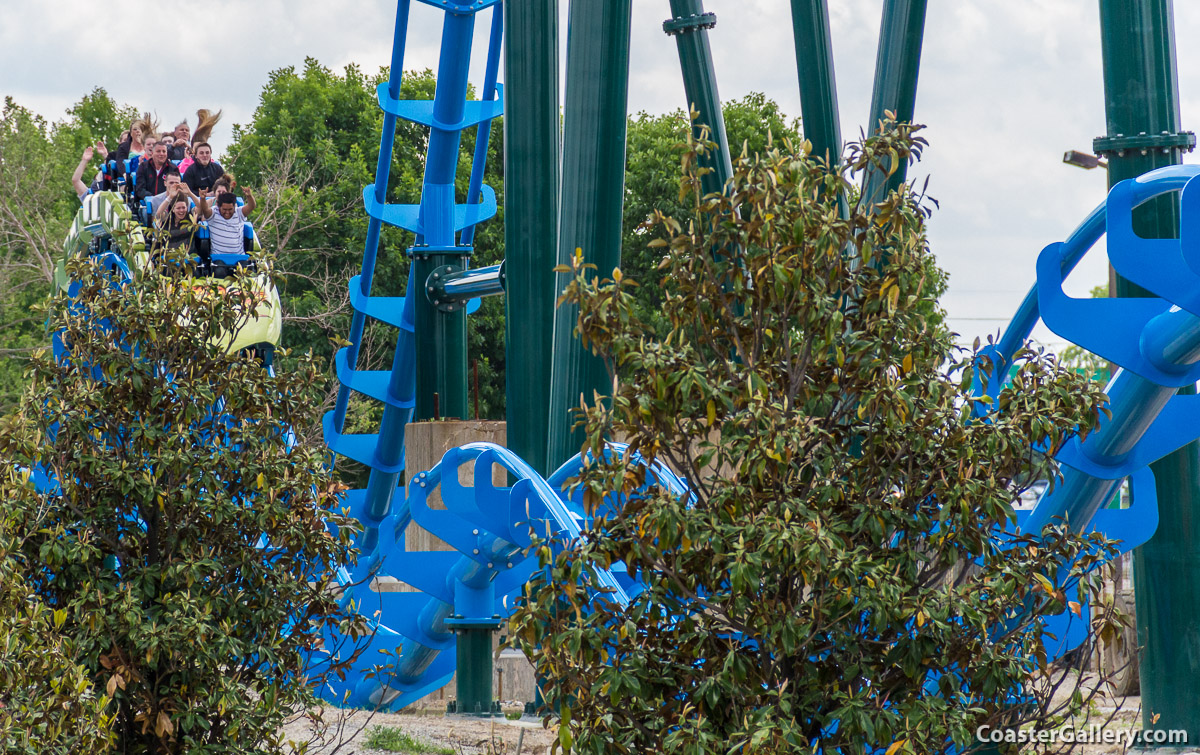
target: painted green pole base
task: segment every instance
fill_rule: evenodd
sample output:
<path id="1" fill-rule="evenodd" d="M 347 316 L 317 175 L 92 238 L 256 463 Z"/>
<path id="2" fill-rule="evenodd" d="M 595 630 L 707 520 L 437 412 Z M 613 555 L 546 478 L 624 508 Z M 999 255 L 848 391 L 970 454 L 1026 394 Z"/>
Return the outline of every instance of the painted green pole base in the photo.
<path id="1" fill-rule="evenodd" d="M 1197 606 L 1197 576 L 1200 572 L 1200 467 L 1194 443 L 1152 465 L 1156 477 L 1160 506 L 1159 528 L 1148 542 L 1134 551 L 1134 578 L 1140 665 L 1139 669 L 1144 729 L 1181 729 L 1187 731 L 1187 741 L 1193 749 L 1200 740 L 1200 610 Z"/>
<path id="2" fill-rule="evenodd" d="M 468 625 L 461 623 L 455 626 L 457 640 L 457 662 L 456 675 L 457 699 L 448 705 L 448 712 L 471 716 L 489 717 L 502 715 L 498 701 L 493 700 L 493 632 L 498 628 L 498 624 L 484 624 Z"/>
<path id="3" fill-rule="evenodd" d="M 471 416 L 469 407 L 466 314 L 464 310 L 441 312 L 425 290 L 432 284 L 431 274 L 448 264 L 462 270 L 467 267 L 469 248 L 456 247 L 433 249 L 426 247 L 414 247 L 410 274 L 424 285 L 414 288 L 416 298 L 417 367 L 416 371 L 417 403 L 414 419 L 420 421 L 450 418 L 464 420 Z"/>

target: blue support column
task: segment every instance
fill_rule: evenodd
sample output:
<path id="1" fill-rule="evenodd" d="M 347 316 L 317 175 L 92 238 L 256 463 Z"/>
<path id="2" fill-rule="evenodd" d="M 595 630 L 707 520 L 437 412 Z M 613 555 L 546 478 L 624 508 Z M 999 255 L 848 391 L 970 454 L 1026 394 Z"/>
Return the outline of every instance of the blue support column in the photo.
<path id="1" fill-rule="evenodd" d="M 388 97 L 398 100 L 401 88 L 407 26 L 410 6 L 410 0 L 398 0 L 392 54 L 387 85 Z M 385 202 L 387 186 L 389 179 L 397 116 L 385 110 L 379 153 L 377 159 L 376 178 L 372 188 L 375 202 L 381 205 Z M 382 222 L 381 218 L 370 216 L 362 263 L 362 272 L 357 280 L 359 293 L 364 297 L 370 297 Z M 345 348 L 344 360 L 351 370 L 356 369 L 360 346 L 365 326 L 366 313 L 356 308 L 353 312 L 349 346 Z M 339 388 L 332 424 L 337 433 L 342 431 L 351 390 L 350 385 L 342 384 Z"/>
<path id="2" fill-rule="evenodd" d="M 335 409 L 325 417 L 325 439 L 332 450 L 371 468 L 366 494 L 353 496 L 365 518 L 376 526 L 393 512 L 393 498 L 404 467 L 404 428 L 415 416 L 422 419 L 435 416 L 467 416 L 465 310 L 448 306 L 441 311 L 425 292 L 432 272 L 443 265 L 465 269 L 475 225 L 496 213 L 495 191 L 482 183 L 483 161 L 476 159 L 465 205 L 456 203 L 456 179 L 462 130 L 478 126 L 477 155 L 486 158 L 490 121 L 502 112 L 496 81 L 502 25 L 498 9 L 494 9 L 484 93 L 492 99 L 466 101 L 475 13 L 494 5 L 496 0 L 420 0 L 445 12 L 436 92 L 433 103 L 399 99 L 410 0 L 399 0 L 390 81 L 379 89 L 379 103 L 385 117 L 375 183 L 363 191 L 369 222 L 362 274 L 351 281 L 351 299 L 354 310 L 349 347 L 338 352 L 336 359 L 340 389 Z M 388 204 L 386 199 L 397 117 L 431 129 L 420 204 Z M 371 284 L 382 223 L 408 230 L 416 236 L 405 297 L 372 297 Z M 389 371 L 358 371 L 358 352 L 367 316 L 399 328 L 394 358 Z M 378 434 L 346 435 L 343 431 L 351 390 L 382 403 L 385 409 Z M 364 537 L 363 546 L 373 545 L 377 534 L 372 526 Z"/>

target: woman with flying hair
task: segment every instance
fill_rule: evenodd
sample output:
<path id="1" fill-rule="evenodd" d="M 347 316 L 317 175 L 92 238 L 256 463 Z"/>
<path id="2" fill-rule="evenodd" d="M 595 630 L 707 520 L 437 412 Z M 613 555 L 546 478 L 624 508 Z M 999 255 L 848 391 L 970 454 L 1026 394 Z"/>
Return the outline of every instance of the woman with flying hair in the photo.
<path id="1" fill-rule="evenodd" d="M 198 144 L 207 142 L 215 125 L 219 122 L 223 111 L 218 111 L 214 114 L 206 109 L 198 109 L 197 114 L 197 126 L 188 146 L 184 148 L 182 161 L 179 165 L 181 176 L 190 167 L 193 161 L 192 149 Z M 186 121 L 182 125 L 186 127 Z M 178 145 L 178 135 L 176 143 Z"/>
<path id="2" fill-rule="evenodd" d="M 133 156 L 140 156 L 145 149 L 144 138 L 153 137 L 157 140 L 158 126 L 149 112 L 144 112 L 142 117 L 132 122 L 127 137 L 123 139 L 117 149 L 114 157 L 116 161 L 116 175 L 122 175 L 124 171 L 124 161 Z"/>

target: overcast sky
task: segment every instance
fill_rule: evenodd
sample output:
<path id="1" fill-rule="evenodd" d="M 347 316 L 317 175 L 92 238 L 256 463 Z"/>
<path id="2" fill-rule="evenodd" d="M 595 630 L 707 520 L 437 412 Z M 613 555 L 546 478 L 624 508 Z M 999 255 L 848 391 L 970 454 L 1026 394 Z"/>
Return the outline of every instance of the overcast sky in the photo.
<path id="1" fill-rule="evenodd" d="M 1060 159 L 1068 147 L 1090 151 L 1092 138 L 1105 132 L 1097 2 L 1090 0 L 937 0 L 929 6 L 916 111 L 931 145 L 912 177 L 931 176 L 929 193 L 941 203 L 930 224 L 931 247 L 951 277 L 945 303 L 955 329 L 969 339 L 1001 328 L 1033 281 L 1035 256 L 1046 244 L 1063 239 L 1104 196 L 1104 173 L 1065 166 Z M 103 85 L 118 101 L 156 112 L 163 124 L 173 124 L 201 107 L 224 109 L 225 117 L 213 140 L 219 154 L 229 140 L 231 124 L 250 121 L 269 71 L 302 64 L 307 55 L 336 70 L 353 61 L 371 73 L 390 59 L 395 2 L 284 0 L 207 0 L 201 5 L 173 0 L 150 4 L 116 0 L 0 0 L 0 93 L 54 120 L 91 88 Z M 719 22 L 710 37 L 723 99 L 764 91 L 793 116 L 801 113 L 787 0 L 706 0 Z M 867 120 L 882 0 L 830 0 L 830 9 L 843 136 L 856 136 Z M 666 112 L 685 105 L 674 42 L 660 31 L 669 14 L 667 0 L 634 0 L 630 111 Z M 414 2 L 405 68 L 436 68 L 441 12 Z M 1191 128 L 1200 103 L 1200 46 L 1183 43 L 1178 51 L 1183 128 Z M 1066 282 L 1078 296 L 1106 281 L 1105 260 L 1094 252 Z M 1176 38 L 1186 40 L 1200 33 L 1200 2 L 1176 3 Z M 481 53 L 491 11 L 480 18 L 477 51 Z M 1057 337 L 1039 330 L 1042 340 L 1057 345 Z M 483 65 L 475 65 L 471 77 L 479 83 Z"/>

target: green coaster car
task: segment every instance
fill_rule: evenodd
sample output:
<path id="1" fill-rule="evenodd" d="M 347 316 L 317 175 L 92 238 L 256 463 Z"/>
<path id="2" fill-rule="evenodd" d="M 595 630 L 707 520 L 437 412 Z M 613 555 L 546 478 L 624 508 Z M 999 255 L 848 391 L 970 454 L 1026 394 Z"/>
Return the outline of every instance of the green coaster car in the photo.
<path id="1" fill-rule="evenodd" d="M 282 320 L 279 293 L 267 271 L 260 269 L 261 247 L 251 225 L 246 222 L 244 230 L 244 252 L 237 254 L 209 254 L 207 225 L 201 221 L 192 240 L 194 286 L 225 297 L 237 297 L 245 305 L 253 308 L 253 314 L 234 332 L 220 337 L 225 350 L 231 353 L 250 346 L 270 352 L 280 341 Z M 71 282 L 66 273 L 66 261 L 74 257 L 92 257 L 107 268 L 115 279 L 123 283 L 133 280 L 134 275 L 160 263 L 152 250 L 152 230 L 138 222 L 120 194 L 111 190 L 85 195 L 64 241 L 64 252 L 55 269 L 55 284 L 64 294 L 73 295 Z M 247 269 L 255 275 L 233 277 L 235 272 Z M 270 364 L 270 354 L 264 354 L 264 359 Z"/>

